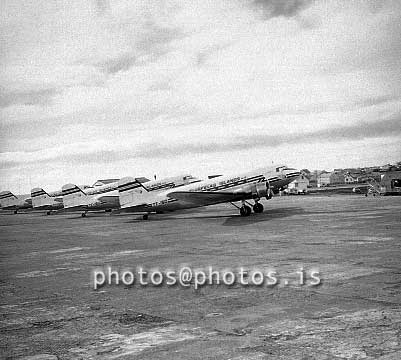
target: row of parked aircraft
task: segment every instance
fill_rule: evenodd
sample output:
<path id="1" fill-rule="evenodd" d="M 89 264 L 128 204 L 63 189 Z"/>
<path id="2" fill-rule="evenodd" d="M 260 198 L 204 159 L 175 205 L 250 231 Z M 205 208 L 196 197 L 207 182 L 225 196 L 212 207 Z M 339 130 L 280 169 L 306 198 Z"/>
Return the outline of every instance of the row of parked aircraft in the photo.
<path id="1" fill-rule="evenodd" d="M 298 170 L 283 165 L 278 166 L 262 168 L 246 173 L 234 175 L 221 175 L 204 180 L 199 179 L 187 174 L 151 181 L 145 178 L 125 177 L 112 183 L 100 186 L 90 187 L 84 187 L 69 183 L 63 186 L 60 191 L 48 192 L 39 187 L 31 190 L 31 196 L 25 198 L 16 196 L 9 191 L 0 192 L 0 207 L 5 210 L 10 209 L 16 213 L 21 209 L 31 208 L 46 211 L 48 215 L 55 211 L 81 211 L 84 218 L 89 211 L 110 211 L 117 210 L 143 214 L 143 219 L 148 219 L 149 214 L 199 207 L 228 202 L 233 204 L 240 212 L 240 216 L 249 216 L 253 210 L 256 214 L 263 212 L 264 208 L 260 202 L 261 198 L 271 199 L 273 195 L 286 186 L 301 174 Z"/>

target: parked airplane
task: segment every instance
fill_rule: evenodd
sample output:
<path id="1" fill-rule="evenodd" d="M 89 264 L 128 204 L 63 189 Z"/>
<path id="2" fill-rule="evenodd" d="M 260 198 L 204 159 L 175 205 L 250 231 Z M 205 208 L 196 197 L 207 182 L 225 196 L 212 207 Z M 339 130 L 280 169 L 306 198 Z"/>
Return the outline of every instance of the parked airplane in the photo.
<path id="1" fill-rule="evenodd" d="M 36 210 L 47 210 L 47 215 L 50 215 L 53 210 L 59 210 L 63 208 L 63 204 L 62 193 L 63 192 L 59 191 L 48 193 L 41 188 L 35 188 L 31 190 L 32 207 Z"/>
<path id="2" fill-rule="evenodd" d="M 23 209 L 27 209 L 32 208 L 32 202 L 31 197 L 30 199 L 28 195 L 24 195 L 16 196 L 12 193 L 9 191 L 2 191 L 4 192 L 0 192 L 0 205 L 1 209 L 6 210 L 14 210 L 14 214 L 17 214 L 18 210 Z"/>
<path id="3" fill-rule="evenodd" d="M 128 209 L 133 212 L 144 212 L 143 218 L 147 219 L 149 213 L 153 212 L 172 211 L 182 209 L 192 208 L 227 202 L 233 203 L 241 200 L 242 206 L 233 205 L 239 209 L 241 216 L 249 216 L 251 213 L 251 208 L 247 200 L 254 199 L 253 209 L 255 213 L 260 213 L 264 210 L 263 205 L 258 201 L 263 197 L 269 200 L 272 196 L 291 182 L 300 175 L 300 171 L 284 166 L 276 166 L 272 167 L 264 168 L 238 175 L 230 176 L 221 176 L 181 187 L 178 189 L 170 189 L 163 191 L 153 192 L 148 188 L 152 182 L 142 185 L 137 182 L 132 178 L 124 178 L 119 181 L 118 189 L 120 198 L 121 209 Z"/>
<path id="4" fill-rule="evenodd" d="M 74 184 L 67 184 L 62 187 L 63 203 L 65 210 L 82 210 L 83 212 L 80 216 L 85 217 L 88 211 L 97 211 L 104 210 L 107 212 L 120 207 L 118 191 L 117 192 L 118 181 L 104 185 L 92 187 L 81 187 Z M 150 180 L 144 178 L 139 178 L 140 181 L 145 182 Z"/>
<path id="5" fill-rule="evenodd" d="M 143 212 L 147 212 L 150 203 L 157 200 L 159 198 L 159 194 L 164 192 L 168 189 L 176 188 L 202 181 L 188 174 L 172 177 L 166 178 L 159 180 L 155 180 L 144 183 L 140 182 L 138 178 L 128 177 L 122 178 L 118 183 L 118 190 L 120 207 L 126 211 Z M 146 213 L 144 219 L 148 218 Z M 158 208 L 153 211 L 159 211 Z M 138 206 L 141 208 L 138 210 Z"/>

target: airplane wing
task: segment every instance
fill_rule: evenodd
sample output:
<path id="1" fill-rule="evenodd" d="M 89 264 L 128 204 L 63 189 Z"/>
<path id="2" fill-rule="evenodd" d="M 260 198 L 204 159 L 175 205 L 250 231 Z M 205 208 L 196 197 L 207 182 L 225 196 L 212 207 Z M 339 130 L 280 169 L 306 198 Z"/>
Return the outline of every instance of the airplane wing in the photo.
<path id="1" fill-rule="evenodd" d="M 180 200 L 189 203 L 195 204 L 200 206 L 204 205 L 219 204 L 217 203 L 238 201 L 242 200 L 245 196 L 249 196 L 249 193 L 241 192 L 229 193 L 231 192 L 210 192 L 204 191 L 200 192 L 190 191 L 175 191 L 167 194 L 168 197 Z"/>

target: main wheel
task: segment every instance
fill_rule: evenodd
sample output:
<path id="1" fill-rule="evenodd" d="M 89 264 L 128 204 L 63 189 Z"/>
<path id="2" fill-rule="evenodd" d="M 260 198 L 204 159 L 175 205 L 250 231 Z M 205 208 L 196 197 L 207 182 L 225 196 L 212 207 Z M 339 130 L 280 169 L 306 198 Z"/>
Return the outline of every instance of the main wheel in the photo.
<path id="1" fill-rule="evenodd" d="M 148 214 L 144 214 L 143 216 L 143 220 L 148 220 Z"/>
<path id="2" fill-rule="evenodd" d="M 82 213 L 81 216 L 82 217 L 86 217 L 86 213 Z"/>
<path id="3" fill-rule="evenodd" d="M 257 213 L 262 213 L 264 209 L 263 205 L 261 203 L 257 202 L 256 202 L 253 207 L 254 212 Z"/>
<path id="4" fill-rule="evenodd" d="M 51 215 L 51 211 L 47 211 L 46 215 L 47 213 L 47 215 Z"/>
<path id="5" fill-rule="evenodd" d="M 17 214 L 18 212 L 18 210 L 14 210 L 14 214 Z"/>
<path id="6" fill-rule="evenodd" d="M 251 208 L 249 206 L 245 205 L 243 205 L 240 209 L 240 215 L 243 216 L 249 216 L 251 213 Z"/>

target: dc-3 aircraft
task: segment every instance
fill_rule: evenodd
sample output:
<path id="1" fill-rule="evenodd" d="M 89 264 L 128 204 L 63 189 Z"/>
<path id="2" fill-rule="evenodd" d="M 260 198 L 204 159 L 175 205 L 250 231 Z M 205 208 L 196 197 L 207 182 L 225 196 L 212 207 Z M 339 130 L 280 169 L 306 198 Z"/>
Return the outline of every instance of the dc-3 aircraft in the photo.
<path id="1" fill-rule="evenodd" d="M 241 216 L 249 216 L 252 210 L 247 200 L 253 199 L 254 203 L 252 206 L 255 213 L 260 213 L 264 210 L 263 205 L 259 202 L 262 197 L 269 199 L 282 188 L 286 186 L 300 175 L 299 171 L 283 165 L 263 168 L 239 175 L 221 176 L 187 185 L 166 190 L 161 188 L 153 187 L 155 182 L 151 181 L 145 184 L 140 183 L 131 177 L 126 177 L 119 180 L 118 188 L 121 210 L 144 213 L 143 220 L 148 219 L 148 215 L 153 212 L 171 211 L 199 207 L 221 203 L 229 202 L 239 209 Z M 237 201 L 241 201 L 241 206 L 234 205 Z"/>
<path id="2" fill-rule="evenodd" d="M 104 185 L 93 187 L 87 187 L 79 186 L 70 183 L 62 186 L 63 203 L 65 211 L 78 210 L 83 210 L 81 216 L 85 217 L 88 211 L 97 211 L 104 210 L 107 212 L 119 208 L 119 200 L 117 188 L 119 182 L 115 182 Z"/>
<path id="3" fill-rule="evenodd" d="M 28 209 L 32 208 L 32 201 L 30 197 L 28 195 L 24 196 L 17 196 L 12 193 L 13 192 L 7 191 L 2 191 L 4 192 L 0 192 L 0 205 L 1 209 L 6 210 L 13 210 L 15 215 L 16 213 L 17 215 L 18 210 L 23 209 Z"/>
<path id="4" fill-rule="evenodd" d="M 65 211 L 83 210 L 81 217 L 86 217 L 86 214 L 90 211 L 103 211 L 110 212 L 113 210 L 120 208 L 119 197 L 117 189 L 118 181 L 114 181 L 100 186 L 88 187 L 90 186 L 80 186 L 70 183 L 62 186 L 63 204 Z M 150 180 L 146 178 L 142 177 L 137 180 L 144 183 Z"/>
<path id="5" fill-rule="evenodd" d="M 118 190 L 120 206 L 121 209 L 126 211 L 143 212 L 147 212 L 144 215 L 144 219 L 148 219 L 148 213 L 152 211 L 156 212 L 165 210 L 164 207 L 161 209 L 157 208 L 150 210 L 149 207 L 151 202 L 158 198 L 159 194 L 175 189 L 187 186 L 187 185 L 201 182 L 201 180 L 189 174 L 184 174 L 159 180 L 149 181 L 145 183 L 140 182 L 139 179 L 131 177 L 126 177 L 118 181 Z M 166 203 L 169 199 L 165 199 Z"/>
<path id="6" fill-rule="evenodd" d="M 46 210 L 47 215 L 50 215 L 52 211 L 56 211 L 63 208 L 63 203 L 62 192 L 58 191 L 47 193 L 44 189 L 40 188 L 35 188 L 31 190 L 32 206 L 34 210 Z"/>

